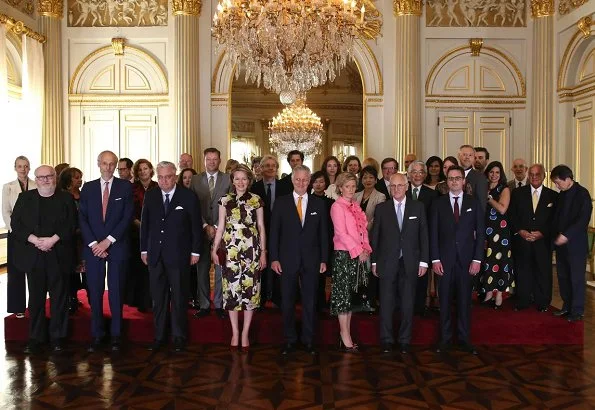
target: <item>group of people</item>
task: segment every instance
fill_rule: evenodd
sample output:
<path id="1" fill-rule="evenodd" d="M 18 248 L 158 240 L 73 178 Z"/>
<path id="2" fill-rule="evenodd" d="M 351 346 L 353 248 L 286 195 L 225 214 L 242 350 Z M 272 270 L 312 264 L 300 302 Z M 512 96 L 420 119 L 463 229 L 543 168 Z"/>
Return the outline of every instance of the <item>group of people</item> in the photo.
<path id="1" fill-rule="evenodd" d="M 379 312 L 381 351 L 395 350 L 394 313 L 401 315 L 397 341 L 400 353 L 408 353 L 415 313 L 423 315 L 433 306 L 440 310 L 440 340 L 436 351 L 450 350 L 456 340 L 458 348 L 476 354 L 470 335 L 471 300 L 474 289 L 480 302 L 500 309 L 506 293 L 515 294 L 515 311 L 533 306 L 546 313 L 552 298 L 552 251 L 556 250 L 557 271 L 563 308 L 553 313 L 572 322 L 583 320 L 587 231 L 593 205 L 588 191 L 576 182 L 569 167 L 559 164 L 549 173 L 560 194 L 544 186 L 546 172 L 542 164 L 527 165 L 523 159 L 513 160 L 513 179 L 508 182 L 501 162 L 490 161 L 487 149 L 462 145 L 456 158 L 431 156 L 425 163 L 409 153 L 404 159 L 406 173 L 400 173 L 396 158 L 372 159 L 326 157 L 320 170 L 312 174 L 299 150 L 288 152 L 287 160 L 293 172 L 278 180 L 279 161 L 271 154 L 253 160 L 251 164 L 228 163 L 228 172 L 220 172 L 221 154 L 216 148 L 204 149 L 204 172 L 196 174 L 190 154 L 181 154 L 179 168 L 165 160 L 156 165 L 157 183 L 152 164 L 146 160 L 131 161 L 106 150 L 97 157 L 101 178 L 82 184 L 82 172 L 69 166 L 58 174 L 53 167 L 43 165 L 35 170 L 35 180 L 28 179 L 29 161 L 19 156 L 15 162 L 18 180 L 3 186 L 3 215 L 8 229 L 9 312 L 24 313 L 24 271 L 29 282 L 30 341 L 26 350 L 35 353 L 45 341 L 45 294 L 49 290 L 51 302 L 50 338 L 52 349 L 59 352 L 66 336 L 68 307 L 78 289 L 86 286 L 92 311 L 92 352 L 101 349 L 104 337 L 103 298 L 106 271 L 111 314 L 110 345 L 112 351 L 120 350 L 123 302 L 154 313 L 155 338 L 149 350 L 161 349 L 168 343 L 167 320 L 169 308 L 174 351 L 183 351 L 187 342 L 187 305 L 193 301 L 198 319 L 211 314 L 210 269 L 214 265 L 214 309 L 219 318 L 229 317 L 232 329 L 231 350 L 249 350 L 250 328 L 254 312 L 270 302 L 282 309 L 285 341 L 281 354 L 290 355 L 298 346 L 315 355 L 316 312 L 327 307 L 340 323 L 339 350 L 357 353 L 359 344 L 352 338 L 350 327 L 353 311 Z M 295 305 L 298 292 L 302 309 L 302 329 L 299 337 L 295 325 Z M 456 300 L 457 334 L 454 338 L 451 314 L 452 299 Z M 328 276 L 332 281 L 329 301 L 325 289 Z"/>

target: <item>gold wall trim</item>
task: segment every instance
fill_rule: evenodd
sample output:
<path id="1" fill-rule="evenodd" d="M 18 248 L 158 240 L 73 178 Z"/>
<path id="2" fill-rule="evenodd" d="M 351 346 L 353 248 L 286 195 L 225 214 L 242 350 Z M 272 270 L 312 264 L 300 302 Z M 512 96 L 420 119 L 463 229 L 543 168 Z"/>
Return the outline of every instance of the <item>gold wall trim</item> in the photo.
<path id="1" fill-rule="evenodd" d="M 111 45 L 113 49 L 114 53 L 114 55 L 119 56 L 124 56 L 125 38 L 112 38 L 111 41 Z"/>
<path id="2" fill-rule="evenodd" d="M 439 58 L 432 67 L 426 79 L 425 90 L 426 97 L 440 96 L 429 94 L 429 90 L 431 81 L 435 76 L 436 71 L 441 64 L 447 60 L 457 57 L 457 54 L 467 54 L 471 55 L 469 45 L 464 45 L 455 48 L 449 51 Z M 488 56 L 491 52 L 496 55 L 494 57 L 503 59 L 507 66 L 511 68 L 516 74 L 517 79 L 520 83 L 521 91 L 520 95 L 500 97 L 503 98 L 519 97 L 526 98 L 526 87 L 525 80 L 519 68 L 510 57 L 501 51 L 495 48 L 483 45 L 482 50 L 489 51 Z M 492 96 L 475 96 L 478 97 L 484 97 L 488 98 Z M 447 95 L 450 97 L 454 97 L 454 95 Z"/>
<path id="3" fill-rule="evenodd" d="M 577 24 L 578 29 L 582 32 L 585 39 L 589 37 L 591 34 L 591 30 L 592 18 L 589 16 L 585 16 L 578 21 Z"/>
<path id="4" fill-rule="evenodd" d="M 450 99 L 430 99 L 425 100 L 426 104 L 430 103 L 431 104 L 474 104 L 497 105 L 506 105 L 504 104 L 513 105 L 526 104 L 526 100 L 492 100 L 470 99 L 462 99 L 458 100 Z"/>
<path id="5" fill-rule="evenodd" d="M 113 52 L 112 44 L 104 46 L 92 52 L 88 55 L 79 63 L 72 76 L 69 82 L 69 94 L 74 94 L 74 83 L 82 71 L 87 65 L 91 61 L 97 58 L 99 55 L 106 54 Z M 148 53 L 141 49 L 130 45 L 126 45 L 126 49 L 127 53 L 136 54 L 153 63 L 158 69 L 158 74 L 168 90 L 169 90 L 168 80 L 159 61 L 158 61 Z"/>
<path id="6" fill-rule="evenodd" d="M 566 77 L 570 62 L 574 52 L 580 43 L 588 38 L 584 32 L 587 28 L 583 26 L 583 29 L 577 29 L 576 33 L 572 37 L 569 42 L 564 52 L 560 65 L 557 84 L 557 90 L 558 92 L 569 89 L 564 87 L 564 81 Z M 595 24 L 595 21 L 591 21 L 590 28 Z M 585 17 L 584 17 L 578 21 L 585 20 Z"/>
<path id="7" fill-rule="evenodd" d="M 539 18 L 544 17 L 553 16 L 555 12 L 554 0 L 531 0 L 530 4 L 531 10 L 531 14 L 533 18 Z"/>
<path id="8" fill-rule="evenodd" d="M 28 27 L 21 21 L 16 20 L 4 14 L 0 13 L 0 23 L 6 25 L 8 30 L 17 35 L 23 34 L 43 44 L 47 41 L 47 37 L 39 33 Z"/>
<path id="9" fill-rule="evenodd" d="M 560 0 L 558 10 L 560 14 L 560 15 L 564 15 L 588 2 L 590 0 Z"/>
<path id="10" fill-rule="evenodd" d="M 417 16 L 421 16 L 422 12 L 422 0 L 393 0 L 393 8 L 395 17 L 402 16 L 410 15 Z"/>
<path id="11" fill-rule="evenodd" d="M 38 12 L 41 16 L 45 16 L 60 19 L 63 17 L 63 0 L 38 0 Z"/>
<path id="12" fill-rule="evenodd" d="M 108 104 L 117 103 L 169 103 L 169 94 L 140 94 L 136 95 L 128 94 L 123 95 L 121 94 L 69 94 L 68 98 L 70 103 L 82 104 L 89 103 L 104 103 Z"/>
<path id="13" fill-rule="evenodd" d="M 595 91 L 595 85 L 589 86 L 591 87 L 583 88 L 586 85 L 585 84 L 581 85 L 580 89 L 578 89 L 578 87 L 574 89 L 565 89 L 561 90 L 564 92 L 559 93 L 559 98 L 575 97 L 580 96 L 581 96 L 592 91 Z M 591 81 L 587 84 L 591 84 L 595 81 Z"/>
<path id="14" fill-rule="evenodd" d="M 172 0 L 172 14 L 175 16 L 181 15 L 192 16 L 200 16 L 201 10 L 201 0 Z"/>

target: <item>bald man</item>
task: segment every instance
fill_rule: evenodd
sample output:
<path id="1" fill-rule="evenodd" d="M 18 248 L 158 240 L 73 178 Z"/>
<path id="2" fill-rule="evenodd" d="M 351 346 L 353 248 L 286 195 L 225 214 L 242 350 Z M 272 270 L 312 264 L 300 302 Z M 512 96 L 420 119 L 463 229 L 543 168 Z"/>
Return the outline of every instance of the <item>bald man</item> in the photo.
<path id="1" fill-rule="evenodd" d="M 522 187 L 527 185 L 528 181 L 527 176 L 527 164 L 525 160 L 521 158 L 516 158 L 513 162 L 511 169 L 515 177 L 508 182 L 508 186 L 511 190 Z"/>

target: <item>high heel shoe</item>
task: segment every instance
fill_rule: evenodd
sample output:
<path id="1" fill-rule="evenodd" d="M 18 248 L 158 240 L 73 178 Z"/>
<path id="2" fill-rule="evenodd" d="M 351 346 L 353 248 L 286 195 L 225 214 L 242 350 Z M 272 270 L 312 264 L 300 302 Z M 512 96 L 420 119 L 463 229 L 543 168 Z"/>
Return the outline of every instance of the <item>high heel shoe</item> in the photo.
<path id="1" fill-rule="evenodd" d="M 230 345 L 230 351 L 233 352 L 237 352 L 239 350 L 239 346 L 237 345 Z"/>
<path id="2" fill-rule="evenodd" d="M 359 352 L 358 345 L 354 343 L 351 347 L 347 347 L 344 343 L 341 336 L 339 334 L 339 337 L 338 350 L 342 352 L 349 353 L 354 353 Z"/>

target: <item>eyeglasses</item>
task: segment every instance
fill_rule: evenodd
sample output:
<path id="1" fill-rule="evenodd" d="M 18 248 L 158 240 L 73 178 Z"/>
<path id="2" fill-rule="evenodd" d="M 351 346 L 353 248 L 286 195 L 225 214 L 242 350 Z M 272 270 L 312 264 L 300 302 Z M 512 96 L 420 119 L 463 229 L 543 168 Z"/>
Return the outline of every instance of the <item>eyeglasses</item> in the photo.
<path id="1" fill-rule="evenodd" d="M 52 180 L 55 176 L 54 174 L 51 174 L 47 175 L 41 175 L 34 177 L 39 180 L 48 181 Z"/>
<path id="2" fill-rule="evenodd" d="M 382 170 L 388 170 L 386 171 L 392 170 L 392 171 L 396 170 L 396 167 L 392 166 L 393 167 L 388 167 L 384 166 L 386 167 L 382 167 Z"/>
<path id="3" fill-rule="evenodd" d="M 446 179 L 450 182 L 458 182 L 464 179 L 462 178 L 464 177 L 458 176 L 454 177 L 449 177 Z"/>
<path id="4" fill-rule="evenodd" d="M 402 188 L 400 189 L 407 187 L 407 184 L 389 184 L 390 188 L 394 189 L 395 188 Z"/>
<path id="5" fill-rule="evenodd" d="M 423 175 L 425 172 L 422 170 L 414 170 L 409 172 L 411 173 L 409 174 L 416 175 Z"/>

